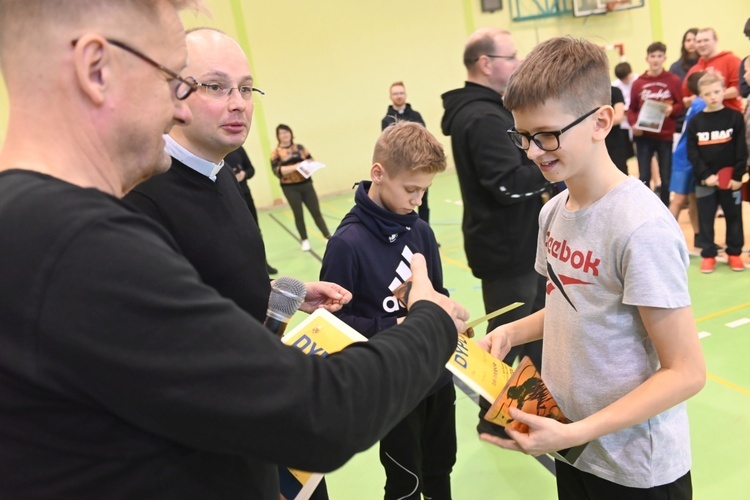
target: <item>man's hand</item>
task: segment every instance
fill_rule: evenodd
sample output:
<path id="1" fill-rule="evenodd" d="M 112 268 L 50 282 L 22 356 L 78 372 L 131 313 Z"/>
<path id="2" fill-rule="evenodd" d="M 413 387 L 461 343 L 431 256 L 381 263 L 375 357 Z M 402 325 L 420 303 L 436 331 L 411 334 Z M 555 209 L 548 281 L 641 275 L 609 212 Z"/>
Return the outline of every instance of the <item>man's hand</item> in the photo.
<path id="1" fill-rule="evenodd" d="M 236 178 L 238 182 L 242 182 L 245 178 L 246 174 L 244 170 L 239 170 L 239 171 L 235 173 Z"/>
<path id="2" fill-rule="evenodd" d="M 311 282 L 305 283 L 307 289 L 307 293 L 304 301 L 299 308 L 302 312 L 311 313 L 320 308 L 324 308 L 330 312 L 335 312 L 341 309 L 343 305 L 347 303 L 352 299 L 352 293 L 337 284 L 329 282 L 320 281 L 318 282 Z"/>
<path id="3" fill-rule="evenodd" d="M 728 189 L 732 191 L 736 191 L 739 190 L 742 186 L 742 182 L 733 179 L 729 181 Z"/>
<path id="4" fill-rule="evenodd" d="M 633 136 L 636 137 L 642 136 L 644 132 L 640 129 L 634 126 L 633 126 L 631 130 L 632 130 Z"/>
<path id="5" fill-rule="evenodd" d="M 716 174 L 712 174 L 703 181 L 704 186 L 713 187 L 717 186 L 718 182 L 718 177 Z"/>
<path id="6" fill-rule="evenodd" d="M 413 255 L 411 262 L 412 279 L 411 281 L 412 285 L 406 296 L 407 307 L 410 308 L 416 302 L 420 300 L 427 300 L 435 303 L 445 310 L 449 314 L 453 320 L 458 332 L 462 332 L 466 330 L 466 321 L 469 317 L 468 311 L 459 303 L 442 294 L 435 291 L 428 277 L 426 263 L 423 255 L 417 253 Z"/>

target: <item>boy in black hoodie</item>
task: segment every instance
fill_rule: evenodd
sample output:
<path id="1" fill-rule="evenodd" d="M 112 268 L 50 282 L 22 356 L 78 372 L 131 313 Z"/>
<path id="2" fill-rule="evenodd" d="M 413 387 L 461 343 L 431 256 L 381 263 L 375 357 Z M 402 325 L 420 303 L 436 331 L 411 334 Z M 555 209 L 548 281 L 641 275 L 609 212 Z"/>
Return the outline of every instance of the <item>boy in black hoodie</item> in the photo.
<path id="1" fill-rule="evenodd" d="M 430 226 L 422 220 L 415 211 L 436 173 L 446 170 L 446 159 L 442 146 L 421 124 L 403 121 L 386 128 L 376 143 L 370 181 L 360 182 L 355 195 L 355 206 L 344 219 L 328 243 L 322 265 L 320 277 L 345 287 L 353 293 L 353 300 L 335 314 L 368 338 L 402 321 L 407 312 L 394 296 L 393 291 L 411 276 L 410 263 L 413 253 L 425 255 L 429 276 L 436 290 L 448 296 L 443 284 L 442 269 L 436 239 Z M 410 414 L 380 442 L 380 458 L 386 472 L 385 499 L 418 498 L 451 499 L 450 475 L 456 456 L 455 409 L 455 391 L 450 374 L 446 370 L 429 393 Z"/>

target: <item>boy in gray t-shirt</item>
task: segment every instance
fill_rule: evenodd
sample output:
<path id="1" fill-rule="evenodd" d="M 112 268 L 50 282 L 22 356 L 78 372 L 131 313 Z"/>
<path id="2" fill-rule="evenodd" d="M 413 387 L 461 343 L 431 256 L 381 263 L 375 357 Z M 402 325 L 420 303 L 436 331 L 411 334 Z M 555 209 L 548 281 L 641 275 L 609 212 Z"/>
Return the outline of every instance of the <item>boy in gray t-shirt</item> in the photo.
<path id="1" fill-rule="evenodd" d="M 508 132 L 515 144 L 529 155 L 550 182 L 564 181 L 569 189 L 555 197 L 542 209 L 536 270 L 547 277 L 545 309 L 492 331 L 479 344 L 500 358 L 513 346 L 544 337 L 542 376 L 565 415 L 575 422 L 567 425 L 511 409 L 511 417 L 530 428 L 525 433 L 508 426 L 509 440 L 482 434 L 482 438 L 500 446 L 536 455 L 589 443 L 573 466 L 557 461 L 558 496 L 562 499 L 611 498 L 619 499 L 692 498 L 690 474 L 691 458 L 685 400 L 698 392 L 705 384 L 705 366 L 691 310 L 686 271 L 689 262 L 683 234 L 666 207 L 641 183 L 621 173 L 608 156 L 604 140 L 613 123 L 606 55 L 595 44 L 568 37 L 558 37 L 538 45 L 512 75 L 503 102 L 514 114 L 515 128 Z"/>

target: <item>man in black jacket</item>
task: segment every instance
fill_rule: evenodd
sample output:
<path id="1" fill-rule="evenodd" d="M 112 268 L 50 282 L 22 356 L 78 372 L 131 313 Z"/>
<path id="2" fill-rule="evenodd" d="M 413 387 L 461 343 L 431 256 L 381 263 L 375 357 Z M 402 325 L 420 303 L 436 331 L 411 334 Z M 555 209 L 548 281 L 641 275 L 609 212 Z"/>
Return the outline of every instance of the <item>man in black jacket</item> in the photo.
<path id="1" fill-rule="evenodd" d="M 0 153 L 0 234 L 9 235 L 0 246 L 0 338 L 0 498 L 240 498 L 279 499 L 274 463 L 284 463 L 303 470 L 330 471 L 379 440 L 421 400 L 440 375 L 456 346 L 457 332 L 465 329 L 466 310 L 430 287 L 423 256 L 415 254 L 408 316 L 401 325 L 328 357 L 307 356 L 298 349 L 282 345 L 258 320 L 205 284 L 166 228 L 128 208 L 119 198 L 143 180 L 170 166 L 161 135 L 174 125 L 191 123 L 192 113 L 185 100 L 200 88 L 194 79 L 182 75 L 187 58 L 184 29 L 177 10 L 192 0 L 117 1 L 91 0 L 80 2 L 0 0 L 0 66 L 11 103 L 6 140 Z M 339 292 L 307 305 L 340 304 L 351 296 Z M 234 118 L 226 126 L 234 132 L 243 126 Z M 39 68 L 57 68 L 39 78 Z M 228 98 L 240 99 L 235 88 Z"/>
<path id="2" fill-rule="evenodd" d="M 418 123 L 426 127 L 426 125 L 420 113 L 412 108 L 410 104 L 406 102 L 407 96 L 404 83 L 401 80 L 390 85 L 390 98 L 392 102 L 388 107 L 385 117 L 381 121 L 381 131 L 397 121 L 406 121 Z M 428 200 L 428 190 L 423 194 L 422 203 L 418 208 L 419 217 L 429 224 L 430 210 Z"/>
<path id="3" fill-rule="evenodd" d="M 445 112 L 441 123 L 443 134 L 450 136 L 464 207 L 462 228 L 466 255 L 473 274 L 481 280 L 485 311 L 490 312 L 516 301 L 525 305 L 490 321 L 488 330 L 527 315 L 544 306 L 544 280 L 534 269 L 537 243 L 538 217 L 547 183 L 534 163 L 512 143 L 507 133 L 513 126 L 513 116 L 503 105 L 502 96 L 511 74 L 519 63 L 512 37 L 509 32 L 485 27 L 472 34 L 465 47 L 464 60 L 468 75 L 465 86 L 442 95 Z M 537 366 L 541 367 L 541 340 L 512 350 L 504 360 L 511 364 L 516 357 L 529 355 Z M 491 424 L 479 419 L 483 432 L 492 432 Z M 481 416 L 487 410 L 480 397 Z"/>
<path id="4" fill-rule="evenodd" d="M 259 229 L 259 220 L 256 207 L 249 187 L 248 182 L 255 174 L 255 169 L 244 147 L 240 146 L 239 148 L 227 154 L 224 158 L 225 165 L 230 166 L 240 186 L 241 192 L 251 214 Z M 266 259 L 266 268 L 269 275 L 274 275 L 278 273 L 278 270 L 269 264 Z"/>

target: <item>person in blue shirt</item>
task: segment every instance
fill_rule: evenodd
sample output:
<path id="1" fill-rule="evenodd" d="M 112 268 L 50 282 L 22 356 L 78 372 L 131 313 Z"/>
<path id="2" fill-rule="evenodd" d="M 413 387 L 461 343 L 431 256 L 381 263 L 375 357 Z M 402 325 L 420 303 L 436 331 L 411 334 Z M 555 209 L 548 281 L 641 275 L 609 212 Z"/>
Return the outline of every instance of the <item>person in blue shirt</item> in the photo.
<path id="1" fill-rule="evenodd" d="M 699 97 L 696 98 L 686 111 L 681 133 L 673 152 L 672 165 L 672 175 L 669 188 L 673 195 L 669 207 L 670 212 L 677 219 L 686 202 L 688 203 L 688 211 L 691 225 L 694 231 L 694 248 L 701 248 L 702 243 L 699 232 L 696 200 L 695 193 L 695 180 L 692 167 L 687 154 L 687 137 L 684 132 L 690 119 L 706 107 L 705 101 Z M 688 89 L 698 96 L 698 79 L 706 73 L 701 71 L 690 75 L 687 80 Z"/>

